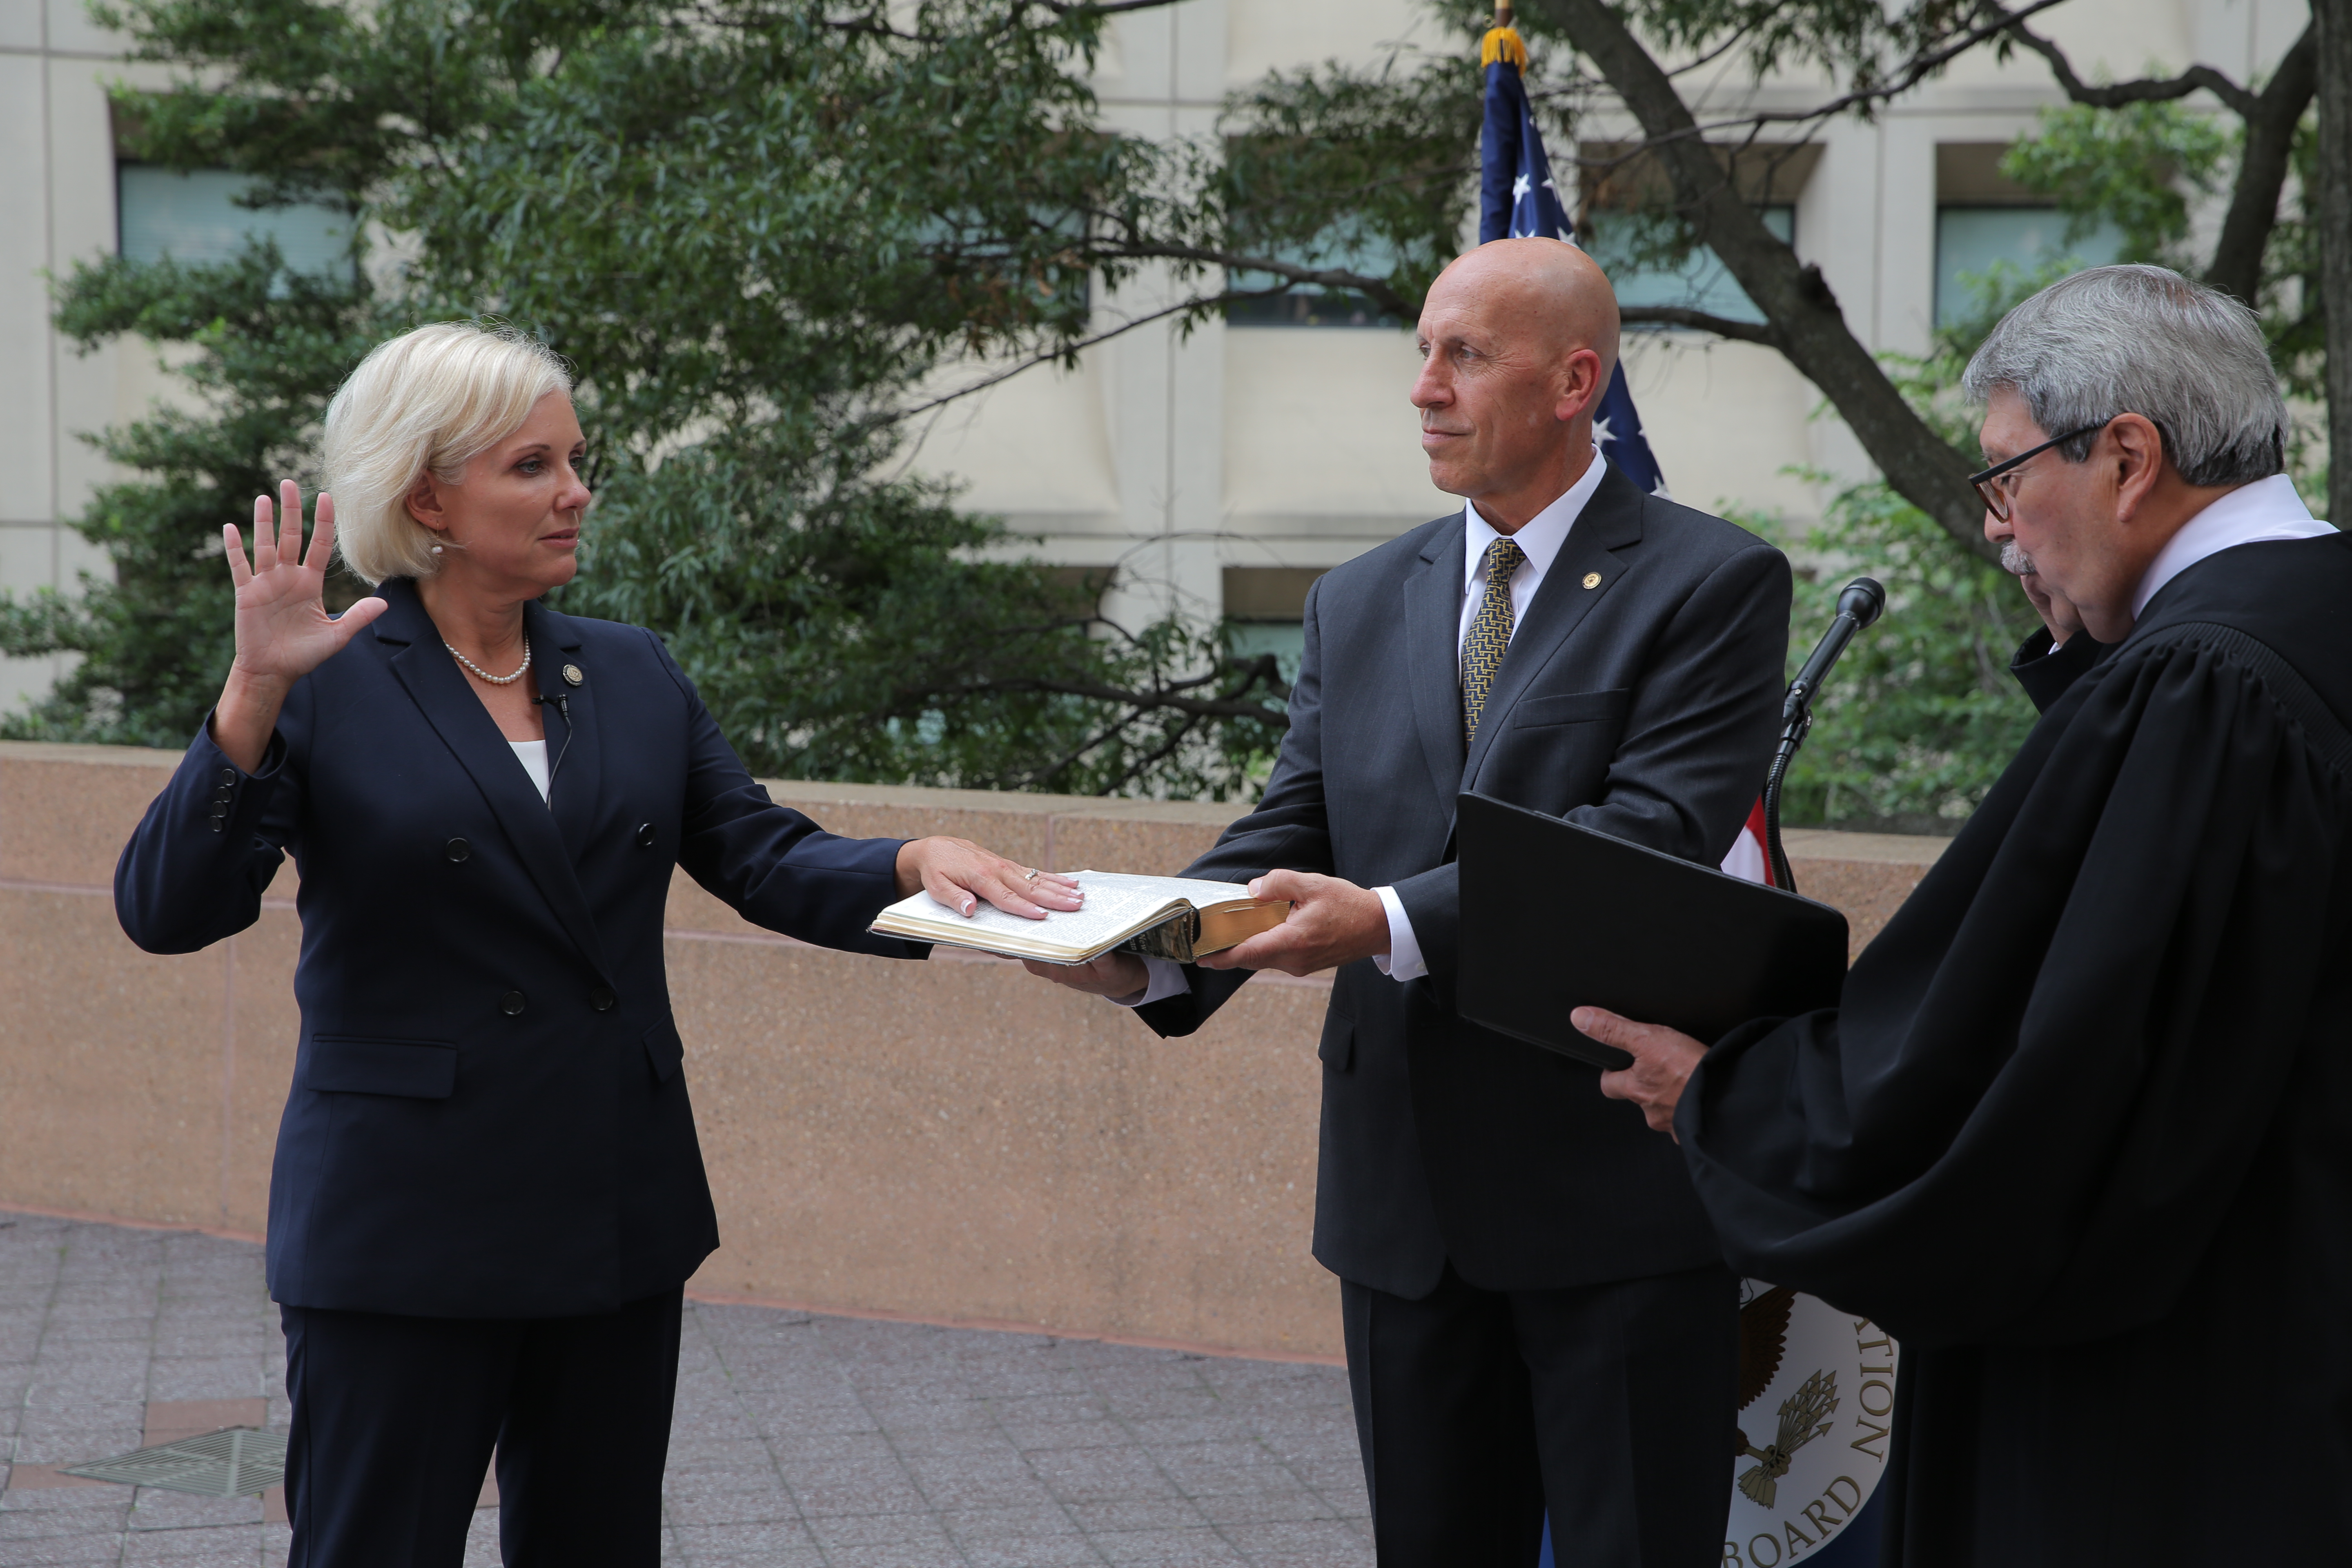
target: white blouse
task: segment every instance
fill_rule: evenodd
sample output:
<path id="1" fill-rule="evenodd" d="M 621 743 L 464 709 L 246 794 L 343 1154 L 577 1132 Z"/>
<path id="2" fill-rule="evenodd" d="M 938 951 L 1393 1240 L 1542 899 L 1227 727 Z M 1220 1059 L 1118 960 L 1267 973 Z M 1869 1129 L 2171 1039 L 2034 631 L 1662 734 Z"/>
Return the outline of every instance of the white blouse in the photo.
<path id="1" fill-rule="evenodd" d="M 548 742 L 543 739 L 536 741 L 509 741 L 509 745 L 545 802 L 550 798 L 551 783 L 549 764 Z"/>

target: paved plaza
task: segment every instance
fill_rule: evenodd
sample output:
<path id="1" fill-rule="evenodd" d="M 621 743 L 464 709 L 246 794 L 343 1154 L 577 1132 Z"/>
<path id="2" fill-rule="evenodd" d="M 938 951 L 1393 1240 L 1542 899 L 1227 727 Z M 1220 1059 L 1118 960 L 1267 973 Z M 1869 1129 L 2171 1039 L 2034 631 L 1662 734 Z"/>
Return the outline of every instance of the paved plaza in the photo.
<path id="1" fill-rule="evenodd" d="M 1335 1367 L 1257 1362 L 1056 1338 L 817 1316 L 780 1309 L 688 1303 L 666 1493 L 664 1563 L 816 1568 L 1061 1568 L 1061 1564 L 1240 1564 L 1355 1568 L 1373 1561 L 1344 1373 Z M 287 1426 L 282 1347 L 257 1246 L 207 1237 L 0 1212 L 0 1568 L 94 1564 L 254 1568 L 283 1562 L 289 1536 L 276 1498 L 211 1499 L 64 1477 L 60 1468 L 229 1425 Z M 495 1500 L 486 1495 L 469 1542 L 468 1565 L 497 1563 Z"/>

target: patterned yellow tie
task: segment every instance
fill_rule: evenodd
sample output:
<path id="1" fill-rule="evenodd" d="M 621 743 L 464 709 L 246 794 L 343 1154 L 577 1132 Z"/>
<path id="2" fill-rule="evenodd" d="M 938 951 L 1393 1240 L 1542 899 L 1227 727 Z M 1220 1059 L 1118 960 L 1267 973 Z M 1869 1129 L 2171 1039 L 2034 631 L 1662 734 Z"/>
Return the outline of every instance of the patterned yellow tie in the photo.
<path id="1" fill-rule="evenodd" d="M 1461 682 L 1466 744 L 1475 740 L 1482 710 L 1512 636 L 1514 617 L 1510 589 L 1511 578 L 1527 557 L 1512 539 L 1500 538 L 1490 545 L 1485 556 L 1486 587 L 1461 652 Z"/>

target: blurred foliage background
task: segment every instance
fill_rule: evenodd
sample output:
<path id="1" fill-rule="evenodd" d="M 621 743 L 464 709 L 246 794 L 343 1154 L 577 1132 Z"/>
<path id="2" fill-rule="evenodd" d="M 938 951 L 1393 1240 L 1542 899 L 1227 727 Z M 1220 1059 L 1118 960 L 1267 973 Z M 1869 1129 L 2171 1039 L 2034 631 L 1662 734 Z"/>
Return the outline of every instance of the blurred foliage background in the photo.
<path id="1" fill-rule="evenodd" d="M 1287 689 L 1274 658 L 1234 657 L 1227 628 L 1179 616 L 1139 627 L 1106 622 L 1089 592 L 1024 558 L 1023 541 L 898 467 L 911 414 L 932 405 L 942 366 L 1067 363 L 1101 331 L 1097 292 L 1161 268 L 1184 321 L 1308 289 L 1406 322 L 1474 216 L 1484 6 L 1437 0 L 1446 47 L 1276 75 L 1232 96 L 1215 138 L 1161 143 L 1112 133 L 1086 86 L 1107 13 L 1050 0 L 111 0 L 92 9 L 176 75 L 168 90 L 118 92 L 123 134 L 144 161 L 252 175 L 254 205 L 326 204 L 352 219 L 348 266 L 297 272 L 266 242 L 217 267 L 106 258 L 58 280 L 58 321 L 86 348 L 128 334 L 169 352 L 193 402 L 90 437 L 133 477 L 101 491 L 77 525 L 114 564 L 76 595 L 0 600 L 0 651 L 78 653 L 78 668 L 39 704 L 0 720 L 8 736 L 183 746 L 216 693 L 232 648 L 218 524 L 283 473 L 315 483 L 312 454 L 326 398 L 369 346 L 421 321 L 486 316 L 527 325 L 574 364 L 598 498 L 583 574 L 560 607 L 658 629 L 755 772 L 784 775 L 1096 793 L 1246 796 L 1279 743 Z M 2034 619 L 2015 584 L 1879 484 L 1844 489 L 1801 537 L 1772 517 L 1740 516 L 1800 560 L 1792 670 L 1857 572 L 1885 582 L 1891 605 L 1833 677 L 1789 791 L 1790 821 L 1949 830 L 1978 801 L 2033 720 L 2005 666 Z M 2197 268 L 2195 213 L 2227 187 L 2242 150 L 2232 122 L 2170 101 L 2050 110 L 2003 165 L 2087 233 L 2120 232 L 2126 258 Z M 1754 16 L 1712 0 L 1646 0 L 1627 5 L 1667 41 L 1738 23 L 1754 48 L 1801 60 L 1874 47 L 1931 11 L 1804 0 Z M 1897 374 L 1902 395 L 1965 454 L 1976 449 L 1957 374 L 1993 319 L 2074 260 L 1972 279 L 1981 308 Z M 2322 370 L 2313 233 L 2289 212 L 2270 237 L 2261 301 L 2282 374 L 2294 395 L 2316 396 Z M 1538 57 L 1529 89 L 1563 166 L 1594 87 L 1557 30 L 1522 16 Z M 1673 261 L 1700 243 L 1685 225 L 1643 223 L 1643 256 Z"/>

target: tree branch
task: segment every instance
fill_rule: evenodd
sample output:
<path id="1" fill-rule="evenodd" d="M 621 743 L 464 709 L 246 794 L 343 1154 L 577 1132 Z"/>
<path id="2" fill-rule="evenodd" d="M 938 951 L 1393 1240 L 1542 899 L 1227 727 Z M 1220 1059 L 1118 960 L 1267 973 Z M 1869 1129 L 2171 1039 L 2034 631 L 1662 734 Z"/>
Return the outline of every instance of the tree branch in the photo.
<path id="1" fill-rule="evenodd" d="M 1180 3 L 1181 0 L 1038 0 L 1045 8 L 1057 14 L 1087 13 L 1108 15 L 1160 8 Z"/>
<path id="2" fill-rule="evenodd" d="M 1387 279 L 1335 268 L 1314 268 L 1266 257 L 1245 255 L 1211 247 L 1153 242 L 1133 243 L 1119 242 L 1103 248 L 1119 260 L 1170 259 L 1222 267 L 1228 269 L 1265 272 L 1283 279 L 1290 285 L 1308 284 L 1364 293 L 1387 312 L 1402 316 L 1417 316 L 1418 306 L 1397 293 Z M 1246 291 L 1234 297 L 1256 297 L 1287 290 Z"/>
<path id="3" fill-rule="evenodd" d="M 1371 297 L 1383 310 L 1402 316 L 1418 316 L 1417 307 L 1398 295 L 1386 280 L 1341 270 L 1306 268 L 1271 258 L 1251 257 L 1201 247 L 1170 245 L 1118 246 L 1116 259 L 1181 259 L 1239 269 L 1268 271 L 1286 279 L 1284 288 L 1196 295 L 1083 338 L 1035 353 L 970 384 L 887 416 L 890 422 L 903 422 L 1001 384 L 1035 366 L 1066 359 L 1142 326 L 1177 315 L 1204 311 L 1233 301 L 1278 297 L 1300 283 L 1354 289 Z M 1729 322 L 1722 335 L 1738 336 L 1757 330 L 1744 323 Z M 1684 312 L 1694 320 L 1676 323 L 1717 331 L 1695 312 Z"/>
<path id="4" fill-rule="evenodd" d="M 955 390 L 905 409 L 893 411 L 887 416 L 884 422 L 902 422 L 1001 384 L 1038 365 L 1067 358 L 1149 323 L 1190 311 L 1205 309 L 1234 295 L 1209 297 L 1196 297 L 1129 320 L 1106 331 L 1024 357 L 1014 363 Z"/>
<path id="5" fill-rule="evenodd" d="M 2315 24 L 2307 27 L 2281 61 L 2270 82 L 2256 98 L 2254 111 L 2247 115 L 2244 152 L 2206 281 L 2257 309 L 2265 247 L 2276 224 L 2279 205 L 2298 127 L 2317 89 L 2318 37 Z"/>
<path id="6" fill-rule="evenodd" d="M 2261 110 L 2257 96 L 2210 66 L 2196 65 L 2172 79 L 2147 79 L 2096 86 L 2085 83 L 2074 69 L 2063 48 L 2022 25 L 2023 19 L 2040 5 L 2012 14 L 1995 31 L 2005 30 L 2021 44 L 2044 58 L 2062 89 L 2072 101 L 2101 109 L 2119 108 L 2131 103 L 2178 100 L 2200 89 L 2210 91 L 2239 114 L 2251 119 Z"/>
<path id="7" fill-rule="evenodd" d="M 1999 553 L 1982 538 L 1982 505 L 1968 483 L 1969 464 L 1909 407 L 1871 353 L 1854 337 L 1817 266 L 1801 263 L 1788 245 L 1771 233 L 1717 162 L 1674 84 L 1614 10 L 1601 0 L 1527 0 L 1563 27 L 1639 122 L 1675 188 L 1678 204 L 1767 320 L 1765 341 L 1826 395 L 1893 488 L 1979 557 L 1996 561 Z"/>
<path id="8" fill-rule="evenodd" d="M 1183 0 L 1024 0 L 1010 8 L 999 30 L 1021 25 L 1028 9 L 1034 5 L 1057 16 L 1087 14 L 1104 16 L 1160 8 L 1179 4 Z M 923 44 L 938 44 L 947 41 L 952 35 L 905 30 L 868 16 L 820 17 L 819 25 L 832 31 Z M 742 24 L 717 16 L 707 2 L 698 6 L 698 18 L 708 26 L 738 26 Z"/>
<path id="9" fill-rule="evenodd" d="M 1621 307 L 1621 323 L 1630 326 L 1664 325 L 1704 331 L 1728 339 L 1777 347 L 1770 326 L 1719 317 L 1689 308 L 1671 306 Z"/>
<path id="10" fill-rule="evenodd" d="M 2328 434 L 2331 452 L 2352 452 L 2352 5 L 2344 0 L 2312 0 L 2311 12 L 2317 30 L 2316 88 L 2318 120 L 2315 177 L 2304 198 L 2318 231 L 2320 305 L 2324 311 Z M 2352 459 L 2329 464 L 2330 518 L 2352 517 Z"/>
<path id="11" fill-rule="evenodd" d="M 1677 138 L 1703 138 L 1719 131 L 1776 123 L 1810 123 L 1828 119 L 1846 110 L 1903 95 L 1962 54 L 2007 31 L 2016 29 L 2022 19 L 2063 3 L 2067 0 L 2034 0 L 2015 14 L 1995 7 L 1999 19 L 1979 24 L 1942 45 L 1909 59 L 1895 78 L 1885 84 L 1856 89 L 1827 101 L 1803 110 L 1761 110 L 1701 125 L 1693 121 L 1688 130 L 1675 133 Z M 1684 119 L 1692 120 L 1685 108 Z"/>

